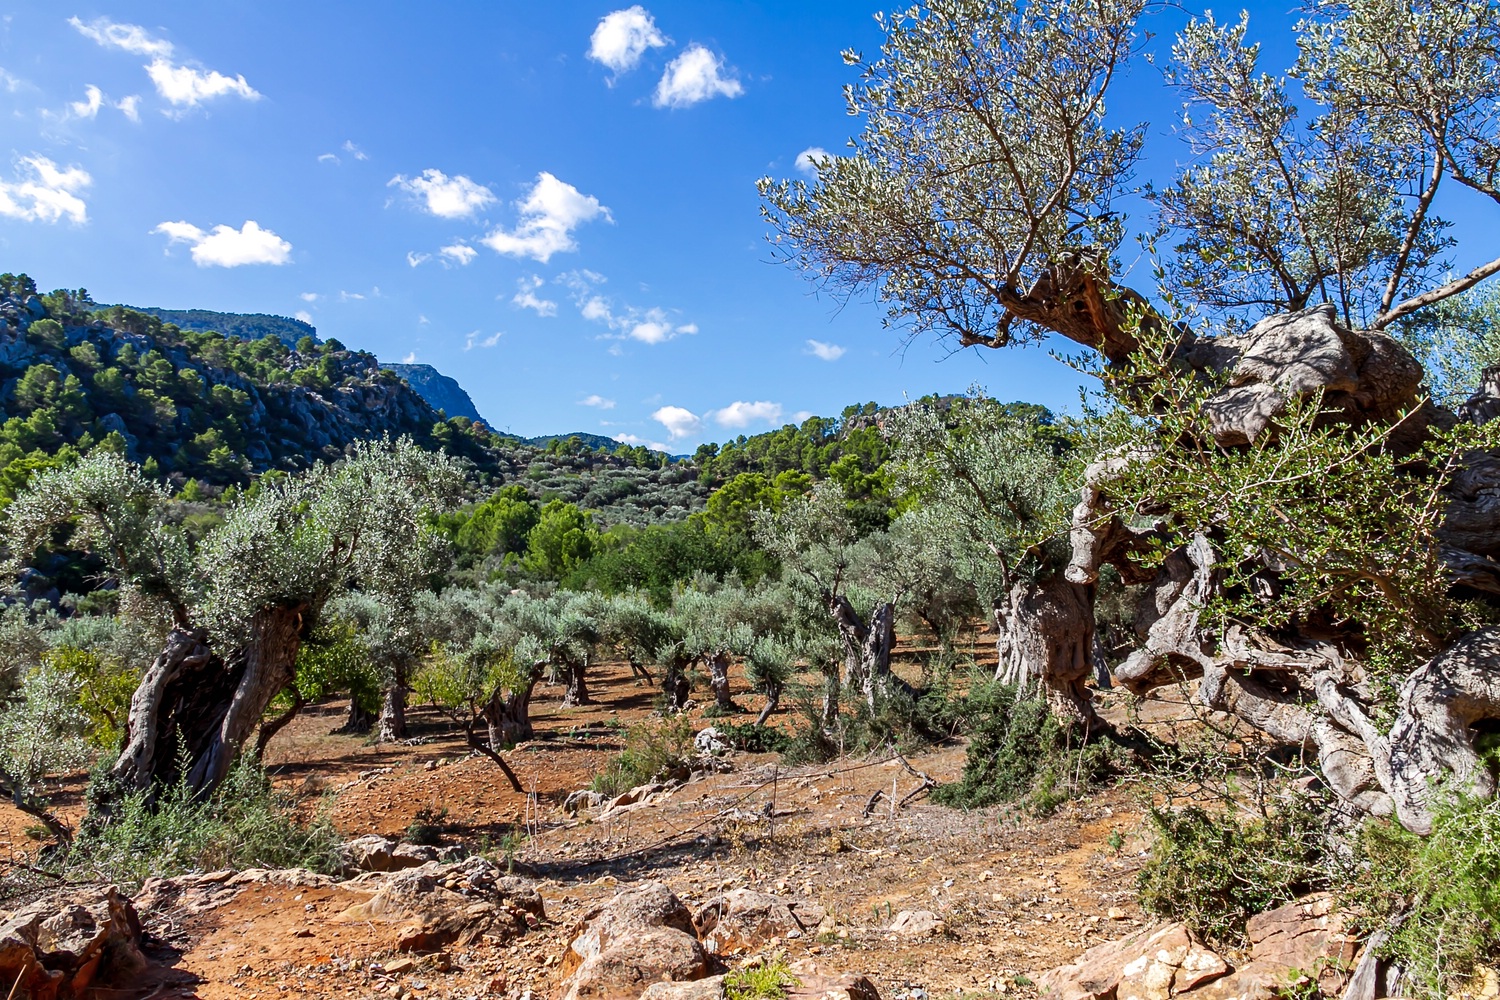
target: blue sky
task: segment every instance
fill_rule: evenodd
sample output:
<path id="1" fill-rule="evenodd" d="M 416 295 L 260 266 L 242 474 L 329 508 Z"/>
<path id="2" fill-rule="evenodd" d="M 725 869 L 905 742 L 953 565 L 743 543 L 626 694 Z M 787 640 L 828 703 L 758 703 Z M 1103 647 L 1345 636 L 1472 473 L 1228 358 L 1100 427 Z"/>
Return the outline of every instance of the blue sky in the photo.
<path id="1" fill-rule="evenodd" d="M 68 4 L 52 0 L 15 6 L 0 25 L 0 270 L 27 270 L 43 287 L 85 286 L 98 302 L 305 315 L 321 333 L 390 360 L 426 361 L 458 379 L 494 427 L 528 435 L 581 429 L 666 446 L 675 452 L 871 399 L 883 403 L 980 384 L 993 394 L 1065 408 L 1076 403 L 1078 377 L 1039 350 L 959 353 L 882 328 L 879 306 L 817 295 L 803 276 L 769 262 L 754 183 L 762 175 L 795 176 L 799 152 L 814 147 L 838 152 L 859 123 L 844 114 L 842 49 L 878 50 L 872 0 L 800 2 L 512 3 L 264 2 Z M 1122 118 L 1153 120 L 1147 177 L 1182 154 L 1169 133 L 1175 105 L 1152 68 L 1137 66 L 1114 104 Z M 1272 32 L 1291 21 L 1279 6 L 1256 16 Z M 1269 50 L 1278 65 L 1291 53 L 1285 34 Z"/>

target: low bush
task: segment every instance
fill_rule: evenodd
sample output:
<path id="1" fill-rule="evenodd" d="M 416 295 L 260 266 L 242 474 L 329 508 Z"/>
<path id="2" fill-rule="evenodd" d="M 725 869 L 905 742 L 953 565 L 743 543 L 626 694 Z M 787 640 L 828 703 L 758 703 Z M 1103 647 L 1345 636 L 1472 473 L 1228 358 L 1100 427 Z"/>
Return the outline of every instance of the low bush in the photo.
<path id="1" fill-rule="evenodd" d="M 1393 823 L 1371 820 L 1363 827 L 1356 844 L 1354 871 L 1340 887 L 1341 902 L 1362 915 L 1365 931 L 1389 930 L 1389 937 L 1381 950 L 1407 970 L 1402 985 L 1404 995 L 1431 1000 L 1462 994 L 1479 966 L 1500 963 L 1500 802 L 1459 798 L 1438 816 L 1431 835 L 1419 838 Z"/>
<path id="2" fill-rule="evenodd" d="M 792 738 L 783 731 L 770 726 L 747 723 L 734 724 L 724 723 L 716 723 L 715 728 L 724 742 L 736 749 L 751 753 L 784 753 L 792 743 Z"/>
<path id="3" fill-rule="evenodd" d="M 955 718 L 972 731 L 961 780 L 934 789 L 933 801 L 958 808 L 976 808 L 1015 802 L 1033 814 L 1048 815 L 1066 801 L 1096 788 L 1121 769 L 1120 751 L 1114 744 L 1101 741 L 1082 745 L 1056 721 L 1043 699 L 1018 697 L 1014 687 L 986 683 L 975 687 L 954 709 Z"/>
<path id="4" fill-rule="evenodd" d="M 1328 886 L 1324 822 L 1314 802 L 1302 796 L 1282 801 L 1268 816 L 1243 822 L 1231 815 L 1216 815 L 1194 805 L 1177 811 L 1153 807 L 1148 814 L 1157 836 L 1149 858 L 1137 877 L 1142 907 L 1153 915 L 1182 922 L 1209 941 L 1231 945 L 1244 943 L 1244 924 L 1249 917 Z"/>
<path id="5" fill-rule="evenodd" d="M 726 1000 L 783 1000 L 790 990 L 799 986 L 800 982 L 783 959 L 777 958 L 770 961 L 746 966 L 731 971 L 724 977 L 723 987 Z"/>
<path id="6" fill-rule="evenodd" d="M 82 875 L 135 888 L 150 877 L 168 877 L 193 871 L 252 868 L 302 868 L 330 874 L 339 867 L 337 834 L 325 813 L 304 825 L 295 818 L 291 802 L 272 788 L 269 778 L 256 761 L 246 755 L 238 763 L 210 799 L 198 801 L 184 783 L 163 791 L 153 809 L 142 794 L 125 796 L 106 820 L 94 819 L 81 830 L 67 857 L 67 866 Z"/>
<path id="7" fill-rule="evenodd" d="M 625 749 L 592 782 L 591 789 L 606 795 L 616 795 L 635 787 L 658 779 L 674 769 L 685 767 L 695 756 L 694 740 L 695 734 L 690 718 L 680 715 L 673 715 L 644 721 L 628 728 L 625 735 Z"/>

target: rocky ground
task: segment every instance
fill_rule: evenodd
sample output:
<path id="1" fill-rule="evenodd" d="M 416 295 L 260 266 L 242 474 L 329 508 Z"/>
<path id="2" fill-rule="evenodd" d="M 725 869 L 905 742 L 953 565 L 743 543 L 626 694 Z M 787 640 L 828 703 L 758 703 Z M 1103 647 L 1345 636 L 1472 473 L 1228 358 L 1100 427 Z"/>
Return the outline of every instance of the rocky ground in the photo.
<path id="1" fill-rule="evenodd" d="M 367 837 L 343 879 L 284 872 L 212 873 L 145 885 L 133 898 L 144 932 L 144 961 L 103 996 L 233 998 L 266 996 L 451 997 L 631 996 L 664 974 L 682 979 L 779 953 L 810 983 L 837 986 L 841 974 L 863 976 L 882 998 L 1032 996 L 1043 971 L 1071 962 L 1092 946 L 1154 929 L 1133 902 L 1134 877 L 1146 849 L 1139 792 L 1127 783 L 1037 821 L 1004 809 L 965 813 L 918 800 L 893 808 L 930 779 L 952 781 L 963 767 L 963 746 L 953 745 L 904 760 L 885 755 L 789 769 L 773 755 L 730 754 L 724 771 L 704 768 L 684 783 L 643 788 L 619 801 L 563 805 L 622 749 L 622 727 L 649 713 L 653 691 L 632 684 L 627 667 L 600 668 L 593 705 L 561 710 L 543 690 L 535 714 L 540 736 L 509 756 L 528 791 L 514 794 L 491 761 L 468 753 L 434 713 L 412 712 L 414 741 L 397 747 L 330 733 L 343 709 L 333 703 L 307 712 L 274 740 L 268 757 L 280 784 L 299 793 L 305 809 L 329 808 L 342 833 Z M 657 886 L 694 919 L 677 933 L 704 950 L 702 965 L 647 967 L 631 985 L 578 983 L 592 939 L 595 954 L 616 894 Z M 3 808 L 0 854 L 20 863 L 29 847 L 18 815 Z M 392 848 L 418 819 L 439 826 L 446 849 Z M 719 924 L 713 918 L 737 907 L 752 914 Z M 63 810 L 78 812 L 76 782 Z M 626 933 L 630 951 L 651 934 Z M 69 887 L 76 900 L 93 890 Z"/>

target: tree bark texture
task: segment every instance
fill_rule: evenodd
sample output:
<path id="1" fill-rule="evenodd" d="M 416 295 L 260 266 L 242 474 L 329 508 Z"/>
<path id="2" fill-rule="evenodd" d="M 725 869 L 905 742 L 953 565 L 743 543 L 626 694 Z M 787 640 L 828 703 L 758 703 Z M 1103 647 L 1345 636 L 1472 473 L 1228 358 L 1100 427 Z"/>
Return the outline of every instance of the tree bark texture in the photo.
<path id="1" fill-rule="evenodd" d="M 562 705 L 567 706 L 578 706 L 590 704 L 591 700 L 588 692 L 586 679 L 587 659 L 580 661 L 569 661 L 564 664 L 564 669 L 566 680 L 566 687 Z"/>
<path id="2" fill-rule="evenodd" d="M 710 672 L 710 685 L 714 693 L 716 706 L 721 710 L 729 712 L 738 711 L 738 707 L 731 698 L 729 671 L 731 663 L 730 655 L 727 651 L 719 650 L 709 656 L 707 662 Z"/>
<path id="3" fill-rule="evenodd" d="M 383 743 L 389 743 L 408 738 L 408 731 L 405 714 L 406 704 L 406 689 L 403 677 L 397 676 L 382 691 L 382 704 L 378 719 L 377 730 L 377 741 Z"/>
<path id="4" fill-rule="evenodd" d="M 895 688 L 910 693 L 911 688 L 891 671 L 890 663 L 896 640 L 894 629 L 894 605 L 890 602 L 878 604 L 872 609 L 868 621 L 861 618 L 844 595 L 824 594 L 825 605 L 838 631 L 844 654 L 843 687 L 860 692 L 871 711 L 875 710 L 879 699 Z M 827 712 L 827 699 L 825 694 L 825 716 Z"/>
<path id="5" fill-rule="evenodd" d="M 175 627 L 133 694 L 122 749 L 110 772 L 117 786 L 125 792 L 146 792 L 153 802 L 158 789 L 182 781 L 195 793 L 206 794 L 219 784 L 245 745 L 273 698 L 294 681 L 294 663 L 302 641 L 302 605 L 264 608 L 252 618 L 244 643 L 222 658 L 209 648 L 203 632 Z"/>
<path id="6" fill-rule="evenodd" d="M 1085 730 L 1092 726 L 1095 716 L 1086 682 L 1095 670 L 1093 585 L 1076 584 L 1059 575 L 1038 583 L 1017 581 L 1003 600 L 995 603 L 993 610 L 999 656 L 995 680 L 1014 686 L 1023 694 L 1040 693 L 1061 722 Z"/>

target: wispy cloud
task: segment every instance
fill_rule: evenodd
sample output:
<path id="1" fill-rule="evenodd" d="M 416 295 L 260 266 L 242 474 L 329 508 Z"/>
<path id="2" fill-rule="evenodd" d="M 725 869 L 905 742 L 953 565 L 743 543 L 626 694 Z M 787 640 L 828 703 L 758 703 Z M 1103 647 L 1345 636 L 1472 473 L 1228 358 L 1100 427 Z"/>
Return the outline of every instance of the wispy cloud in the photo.
<path id="1" fill-rule="evenodd" d="M 489 348 L 496 346 L 503 335 L 503 332 L 496 332 L 489 336 L 481 339 L 481 332 L 477 330 L 471 332 L 467 335 L 463 351 L 469 351 L 476 347 Z"/>
<path id="2" fill-rule="evenodd" d="M 450 177 L 438 169 L 430 168 L 415 177 L 410 178 L 397 174 L 387 185 L 397 187 L 415 198 L 426 212 L 438 217 L 452 219 L 469 217 L 497 200 L 491 190 L 462 175 Z"/>
<path id="3" fill-rule="evenodd" d="M 355 160 L 360 161 L 368 160 L 368 155 L 351 140 L 346 140 L 343 144 L 342 149 L 346 152 L 353 156 Z"/>
<path id="4" fill-rule="evenodd" d="M 310 302 L 317 301 L 321 296 L 315 292 L 302 292 L 299 296 L 303 301 Z"/>
<path id="5" fill-rule="evenodd" d="M 460 242 L 441 247 L 439 252 L 445 263 L 450 263 L 457 266 L 465 266 L 472 262 L 478 255 L 478 251 L 466 244 Z"/>
<path id="6" fill-rule="evenodd" d="M 141 26 L 114 22 L 106 17 L 100 17 L 86 23 L 74 15 L 67 22 L 80 33 L 106 48 L 115 48 L 132 54 L 153 57 L 168 57 L 175 51 L 172 43 L 154 36 Z"/>
<path id="7" fill-rule="evenodd" d="M 596 408 L 602 410 L 610 410 L 616 407 L 616 400 L 606 398 L 596 394 L 592 394 L 578 401 L 578 405 Z"/>
<path id="8" fill-rule="evenodd" d="M 0 215 L 21 220 L 54 223 L 64 218 L 81 225 L 87 221 L 87 206 L 80 195 L 91 183 L 91 175 L 79 166 L 59 167 L 50 159 L 37 154 L 17 159 L 14 181 L 0 180 Z"/>
<path id="9" fill-rule="evenodd" d="M 558 280 L 572 290 L 583 319 L 605 325 L 613 332 L 610 336 L 620 339 L 628 338 L 651 345 L 660 344 L 680 336 L 697 334 L 700 328 L 694 323 L 678 323 L 667 310 L 660 307 L 640 308 L 629 306 L 616 308 L 612 300 L 596 291 L 596 286 L 605 282 L 604 276 L 588 270 L 577 270 L 562 275 Z"/>
<path id="10" fill-rule="evenodd" d="M 401 363 L 406 364 L 411 364 L 416 363 L 417 359 L 416 351 L 412 351 L 403 357 Z"/>
<path id="11" fill-rule="evenodd" d="M 576 187 L 560 180 L 549 172 L 541 172 L 528 195 L 517 203 L 519 219 L 515 229 L 508 231 L 498 227 L 480 241 L 502 255 L 526 257 L 545 263 L 556 253 L 576 251 L 578 247 L 572 236 L 573 231 L 580 226 L 601 217 L 607 221 L 613 221 L 609 210 L 595 197 L 582 194 Z"/>
<path id="12" fill-rule="evenodd" d="M 813 355 L 824 361 L 831 362 L 840 359 L 847 351 L 846 347 L 813 339 L 808 339 L 806 353 Z"/>
<path id="13" fill-rule="evenodd" d="M 250 86 L 243 75 L 229 76 L 214 70 L 203 70 L 190 66 L 176 64 L 162 57 L 152 61 L 146 68 L 147 73 L 155 86 L 159 95 L 175 106 L 185 109 L 195 107 L 201 103 L 222 96 L 233 95 L 248 100 L 259 100 L 261 94 Z"/>
<path id="14" fill-rule="evenodd" d="M 406 261 L 410 267 L 415 268 L 426 262 L 427 260 L 431 259 L 431 255 L 426 253 L 414 251 L 408 251 L 406 254 Z"/>
<path id="15" fill-rule="evenodd" d="M 190 255 L 198 267 L 233 267 L 257 264 L 280 265 L 289 263 L 292 245 L 270 230 L 261 228 L 255 221 L 248 220 L 237 230 L 222 223 L 209 232 L 185 221 L 160 223 L 152 232 L 168 235 L 169 245 L 181 242 L 191 245 Z"/>
<path id="16" fill-rule="evenodd" d="M 362 293 L 341 290 L 339 294 L 339 298 L 341 302 L 365 300 L 366 296 Z"/>
<path id="17" fill-rule="evenodd" d="M 341 163 L 340 158 L 335 154 L 330 152 L 321 154 L 317 158 L 317 162 L 337 165 Z"/>
<path id="18" fill-rule="evenodd" d="M 520 308 L 533 310 L 539 317 L 550 317 L 556 315 L 558 303 L 537 296 L 537 292 L 544 285 L 544 281 L 540 276 L 532 275 L 518 280 L 518 290 L 512 299 L 513 304 Z"/>
<path id="19" fill-rule="evenodd" d="M 305 310 L 299 310 L 294 314 L 294 318 L 308 324 L 313 324 L 313 316 Z"/>
<path id="20" fill-rule="evenodd" d="M 711 411 L 707 416 L 721 426 L 729 428 L 744 428 L 755 422 L 775 424 L 781 420 L 783 409 L 780 404 L 767 401 L 758 401 L 752 402 L 736 401 L 721 409 Z"/>
<path id="21" fill-rule="evenodd" d="M 667 67 L 656 89 L 653 102 L 657 107 L 687 107 L 718 96 L 733 98 L 740 96 L 745 90 L 737 79 L 723 75 L 723 59 L 703 46 L 694 43 L 676 57 Z"/>
<path id="22" fill-rule="evenodd" d="M 613 71 L 616 78 L 634 68 L 648 49 L 666 46 L 670 40 L 658 30 L 651 15 L 640 4 L 608 14 L 600 20 L 592 35 L 588 56 Z"/>
<path id="23" fill-rule="evenodd" d="M 81 34 L 102 46 L 150 58 L 150 63 L 145 68 L 159 95 L 178 108 L 188 109 L 213 98 L 231 95 L 255 101 L 262 96 L 241 75 L 229 76 L 220 72 L 181 63 L 172 59 L 175 49 L 172 43 L 154 35 L 139 25 L 120 23 L 103 16 L 86 23 L 74 15 L 67 21 Z M 135 106 L 132 101 L 131 110 L 121 109 L 130 117 Z"/>

